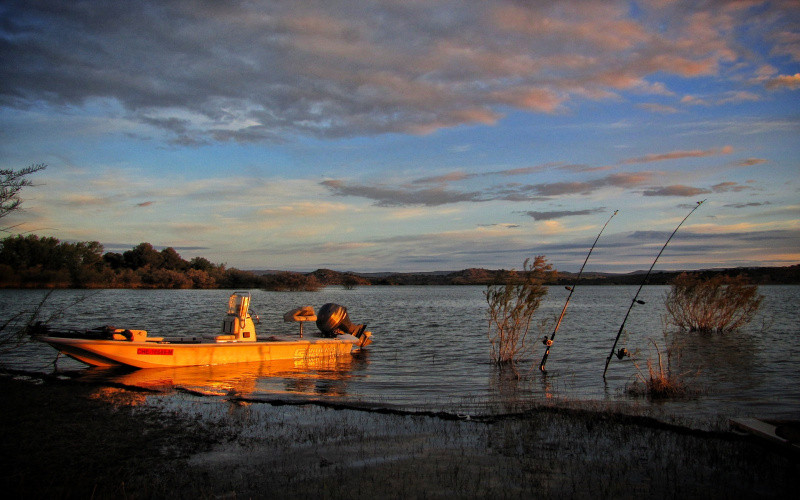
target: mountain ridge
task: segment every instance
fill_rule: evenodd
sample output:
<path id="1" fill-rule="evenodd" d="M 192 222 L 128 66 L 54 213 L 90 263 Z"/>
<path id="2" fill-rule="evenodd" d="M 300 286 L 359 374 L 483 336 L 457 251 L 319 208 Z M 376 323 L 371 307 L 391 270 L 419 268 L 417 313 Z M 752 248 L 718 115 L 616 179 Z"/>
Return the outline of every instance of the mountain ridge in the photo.
<path id="1" fill-rule="evenodd" d="M 378 285 L 487 285 L 500 282 L 503 276 L 512 271 L 500 269 L 469 268 L 455 271 L 397 272 L 372 272 L 366 273 L 320 269 L 306 273 L 296 273 L 308 276 L 314 276 L 324 285 L 340 285 L 347 278 L 359 277 L 361 284 Z M 694 270 L 660 271 L 652 271 L 645 284 L 660 285 L 667 284 L 681 273 L 698 274 L 709 277 L 720 274 L 735 276 L 743 275 L 756 284 L 800 284 L 800 263 L 789 266 L 739 267 L 725 268 L 713 268 Z M 623 285 L 640 284 L 647 271 L 639 270 L 626 273 L 598 272 L 583 272 L 579 282 L 583 285 Z M 557 277 L 549 284 L 558 285 L 570 285 L 574 283 L 578 273 L 558 272 Z M 252 270 L 254 274 L 261 275 L 278 274 L 286 271 L 268 270 Z"/>

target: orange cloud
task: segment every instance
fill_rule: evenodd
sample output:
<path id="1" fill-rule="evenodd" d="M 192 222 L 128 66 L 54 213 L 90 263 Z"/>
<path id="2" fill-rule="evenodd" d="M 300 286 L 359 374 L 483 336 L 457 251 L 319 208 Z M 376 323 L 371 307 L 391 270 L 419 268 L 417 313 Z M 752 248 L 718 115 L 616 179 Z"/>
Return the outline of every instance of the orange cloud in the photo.
<path id="1" fill-rule="evenodd" d="M 793 75 L 779 75 L 778 77 L 767 80 L 765 85 L 767 89 L 774 90 L 784 88 L 788 89 L 793 90 L 800 88 L 800 73 L 797 73 Z"/>
<path id="2" fill-rule="evenodd" d="M 748 158 L 737 163 L 736 165 L 739 166 L 752 166 L 764 163 L 766 163 L 767 159 L 755 158 Z"/>
<path id="3" fill-rule="evenodd" d="M 725 154 L 731 154 L 733 151 L 733 147 L 727 144 L 725 147 L 708 150 L 674 151 L 667 153 L 646 155 L 642 157 L 632 158 L 621 161 L 620 164 L 631 164 L 646 163 L 686 158 L 693 158 L 713 156 Z"/>
<path id="4" fill-rule="evenodd" d="M 652 58 L 647 64 L 649 71 L 665 71 L 687 77 L 693 77 L 709 75 L 716 73 L 718 66 L 716 58 L 708 58 L 701 60 L 695 60 L 685 57 L 673 54 L 661 54 Z"/>
<path id="5" fill-rule="evenodd" d="M 497 92 L 493 95 L 497 100 L 515 107 L 544 112 L 554 112 L 565 99 L 549 90 L 538 88 L 529 87 L 527 88 L 518 88 L 505 91 Z"/>

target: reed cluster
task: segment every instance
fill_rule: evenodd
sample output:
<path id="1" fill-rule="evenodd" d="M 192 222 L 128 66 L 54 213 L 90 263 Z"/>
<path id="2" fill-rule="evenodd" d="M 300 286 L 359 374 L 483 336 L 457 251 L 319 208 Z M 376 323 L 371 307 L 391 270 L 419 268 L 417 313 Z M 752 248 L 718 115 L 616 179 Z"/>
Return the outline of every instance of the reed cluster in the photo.
<path id="1" fill-rule="evenodd" d="M 647 396 L 655 399 L 681 397 L 689 394 L 690 390 L 685 381 L 685 374 L 674 373 L 672 366 L 672 357 L 674 353 L 674 346 L 667 346 L 662 353 L 660 346 L 652 339 L 648 339 L 656 352 L 655 360 L 651 355 L 646 361 L 647 372 L 646 374 L 635 360 L 633 365 L 637 368 L 636 379 L 627 389 L 628 394 L 639 396 Z"/>

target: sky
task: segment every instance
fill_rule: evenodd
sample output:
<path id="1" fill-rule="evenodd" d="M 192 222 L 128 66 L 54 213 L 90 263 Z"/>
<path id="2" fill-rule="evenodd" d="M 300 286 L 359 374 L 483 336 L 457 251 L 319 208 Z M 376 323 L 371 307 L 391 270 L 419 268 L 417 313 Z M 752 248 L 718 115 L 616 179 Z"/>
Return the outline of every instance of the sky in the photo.
<path id="1" fill-rule="evenodd" d="M 107 251 L 123 252 L 142 242 L 175 249 L 187 260 L 195 256 L 242 269 L 420 272 L 471 268 L 520 269 L 525 258 L 543 254 L 557 270 L 577 272 L 602 227 L 614 213 L 585 270 L 627 273 L 648 268 L 675 227 L 702 200 L 706 200 L 681 227 L 657 263 L 660 270 L 800 264 L 800 1 L 457 1 L 453 0 L 195 1 L 0 1 L 0 8 L 0 170 L 47 164 L 22 193 L 22 209 L 2 221 L 13 232 L 56 237 L 63 241 L 99 241 Z"/>

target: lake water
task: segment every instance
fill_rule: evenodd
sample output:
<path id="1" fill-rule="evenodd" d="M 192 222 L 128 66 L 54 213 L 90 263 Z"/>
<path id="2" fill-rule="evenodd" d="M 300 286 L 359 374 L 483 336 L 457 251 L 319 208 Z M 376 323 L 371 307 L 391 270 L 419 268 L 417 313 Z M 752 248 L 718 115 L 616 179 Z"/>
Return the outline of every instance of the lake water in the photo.
<path id="1" fill-rule="evenodd" d="M 97 370 L 62 356 L 58 361 L 58 370 L 78 370 L 82 378 L 155 388 L 168 393 L 179 389 L 214 398 L 234 394 L 257 400 L 322 400 L 347 403 L 356 402 L 405 409 L 479 414 L 513 412 L 543 404 L 606 408 L 650 414 L 666 420 L 675 419 L 700 425 L 734 415 L 800 419 L 800 286 L 761 286 L 764 302 L 756 319 L 742 330 L 721 336 L 671 332 L 682 346 L 675 367 L 699 393 L 689 398 L 656 402 L 628 395 L 624 389 L 635 379 L 636 368 L 631 358 L 613 358 L 605 381 L 602 376 L 605 360 L 637 286 L 581 286 L 576 290 L 549 356 L 546 376 L 537 369 L 544 347 L 538 339 L 549 333 L 568 293 L 563 287 L 552 287 L 535 318 L 530 340 L 535 352 L 521 362 L 516 376 L 491 364 L 484 287 L 463 286 L 371 287 L 346 290 L 332 286 L 317 292 L 272 292 L 253 290 L 252 307 L 261 317 L 259 335 L 297 333 L 299 326 L 282 322 L 282 313 L 302 305 L 320 306 L 330 301 L 346 306 L 354 323 L 367 323 L 375 342 L 361 355 L 326 364 L 289 362 L 259 365 L 185 368 L 164 370 Z M 47 297 L 43 318 L 61 312 L 49 322 L 53 327 L 90 328 L 106 325 L 147 330 L 153 336 L 192 335 L 212 336 L 218 333 L 230 290 L 62 290 Z M 668 287 L 646 286 L 639 297 L 647 302 L 634 308 L 618 346 L 635 353 L 643 370 L 648 356 L 656 359 L 649 338 L 664 346 L 663 299 Z M 28 343 L 3 356 L 5 366 L 37 372 L 52 372 L 56 352 L 47 345 Z M 33 309 L 45 296 L 43 291 L 5 290 L 0 291 L 0 319 L 4 321 L 18 311 Z M 306 326 L 307 336 L 317 329 L 313 323 Z M 546 327 L 539 328 L 540 319 L 550 320 Z"/>

